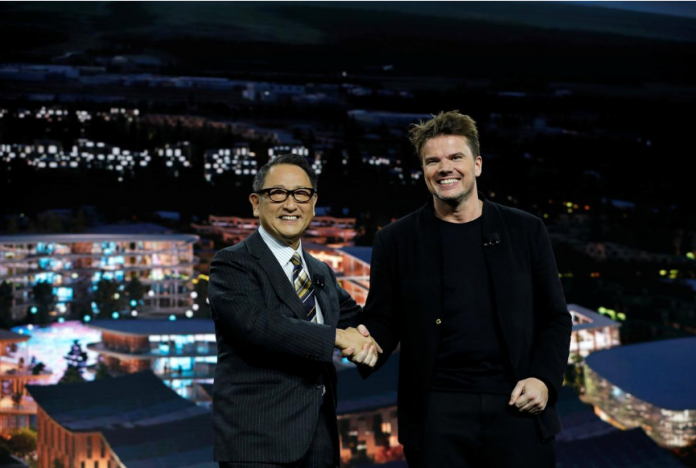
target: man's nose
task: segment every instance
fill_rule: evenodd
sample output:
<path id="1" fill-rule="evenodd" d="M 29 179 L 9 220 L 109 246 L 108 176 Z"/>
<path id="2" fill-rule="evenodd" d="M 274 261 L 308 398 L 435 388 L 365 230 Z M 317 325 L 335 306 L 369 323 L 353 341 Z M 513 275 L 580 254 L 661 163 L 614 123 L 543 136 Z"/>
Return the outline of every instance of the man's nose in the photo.
<path id="1" fill-rule="evenodd" d="M 451 162 L 446 159 L 444 159 L 444 160 L 440 162 L 438 169 L 439 174 L 440 173 L 448 173 L 452 171 L 452 167 Z"/>
<path id="2" fill-rule="evenodd" d="M 298 208 L 297 203 L 292 196 L 288 196 L 286 200 L 283 205 L 283 208 L 287 210 L 288 211 L 294 211 Z"/>

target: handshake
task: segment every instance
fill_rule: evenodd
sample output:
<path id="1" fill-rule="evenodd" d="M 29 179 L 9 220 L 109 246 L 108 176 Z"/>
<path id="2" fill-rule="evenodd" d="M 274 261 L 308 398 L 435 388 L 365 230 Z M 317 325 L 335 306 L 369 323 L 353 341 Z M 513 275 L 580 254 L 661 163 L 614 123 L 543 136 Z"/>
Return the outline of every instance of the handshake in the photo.
<path id="1" fill-rule="evenodd" d="M 337 348 L 341 349 L 341 355 L 350 359 L 353 363 L 365 365 L 369 367 L 374 367 L 378 359 L 378 354 L 382 353 L 382 349 L 376 341 L 371 337 L 367 328 L 363 325 L 359 325 L 357 329 L 352 327 L 345 329 L 337 329 L 335 344 Z"/>

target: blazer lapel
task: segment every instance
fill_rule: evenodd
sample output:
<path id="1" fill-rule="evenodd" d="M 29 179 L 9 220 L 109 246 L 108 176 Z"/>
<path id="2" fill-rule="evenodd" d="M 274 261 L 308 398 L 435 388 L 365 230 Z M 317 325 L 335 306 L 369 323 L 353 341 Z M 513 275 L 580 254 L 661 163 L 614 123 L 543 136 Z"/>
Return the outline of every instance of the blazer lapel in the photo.
<path id="1" fill-rule="evenodd" d="M 487 264 L 491 287 L 494 295 L 494 303 L 505 341 L 509 344 L 507 324 L 511 324 L 515 321 L 510 319 L 509 314 L 514 313 L 515 307 L 513 301 L 514 295 L 509 293 L 514 287 L 514 280 L 511 274 L 513 255 L 511 251 L 512 246 L 502 217 L 496 205 L 484 199 L 483 216 L 483 224 L 482 228 L 484 256 Z"/>
<path id="2" fill-rule="evenodd" d="M 429 324 L 437 319 L 442 319 L 443 309 L 443 299 L 442 295 L 443 285 L 443 249 L 441 237 L 440 221 L 436 218 L 431 201 L 420 210 L 421 221 L 418 222 L 419 230 L 417 238 L 419 253 L 416 257 L 418 262 L 419 277 L 423 280 L 419 283 L 422 288 L 421 293 L 430 306 L 426 309 L 429 313 L 425 318 Z"/>
<path id="3" fill-rule="evenodd" d="M 277 295 L 292 311 L 298 318 L 305 319 L 306 313 L 303 305 L 294 289 L 277 260 L 258 232 L 255 232 L 246 239 L 248 249 L 251 255 L 258 259 L 261 267 L 267 274 L 271 284 Z"/>
<path id="4" fill-rule="evenodd" d="M 334 324 L 338 322 L 337 311 L 332 307 L 333 303 L 328 296 L 326 285 L 323 287 L 317 287 L 315 280 L 315 274 L 322 274 L 321 266 L 320 262 L 310 255 L 303 248 L 303 253 L 305 261 L 308 267 L 310 277 L 314 285 L 314 290 L 315 300 L 317 300 L 320 307 L 323 318 L 325 324 Z M 329 277 L 325 277 L 325 281 L 329 281 Z"/>

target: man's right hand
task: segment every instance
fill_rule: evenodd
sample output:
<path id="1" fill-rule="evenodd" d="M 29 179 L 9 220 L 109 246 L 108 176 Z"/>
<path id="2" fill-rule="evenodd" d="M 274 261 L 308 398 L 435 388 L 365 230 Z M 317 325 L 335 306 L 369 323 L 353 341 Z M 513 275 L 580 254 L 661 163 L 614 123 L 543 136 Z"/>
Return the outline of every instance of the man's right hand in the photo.
<path id="1" fill-rule="evenodd" d="M 373 368 L 376 363 L 378 358 L 378 353 L 382 353 L 382 350 L 378 343 L 371 337 L 366 327 L 360 325 L 358 329 L 352 327 L 345 330 L 337 329 L 335 345 L 340 349 L 343 357 L 348 357 L 354 363 L 366 365 Z"/>

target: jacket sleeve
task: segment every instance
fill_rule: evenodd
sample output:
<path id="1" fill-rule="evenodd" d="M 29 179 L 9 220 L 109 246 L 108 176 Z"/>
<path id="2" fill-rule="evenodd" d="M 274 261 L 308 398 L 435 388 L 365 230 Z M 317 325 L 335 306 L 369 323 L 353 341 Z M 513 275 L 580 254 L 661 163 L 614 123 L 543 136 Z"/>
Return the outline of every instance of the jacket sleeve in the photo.
<path id="1" fill-rule="evenodd" d="M 273 352 L 323 362 L 332 362 L 336 332 L 334 327 L 286 316 L 279 309 L 267 308 L 259 282 L 260 278 L 234 252 L 222 250 L 216 254 L 211 263 L 211 272 L 208 294 L 213 318 L 228 331 L 234 339 L 252 346 L 257 346 Z"/>
<path id="2" fill-rule="evenodd" d="M 535 339 L 529 376 L 539 378 L 548 386 L 551 396 L 549 400 L 553 403 L 561 388 L 569 354 L 570 339 L 572 328 L 572 320 L 566 304 L 551 244 L 545 227 L 542 221 L 538 219 L 535 238 L 532 249 L 533 287 L 535 314 Z"/>
<path id="3" fill-rule="evenodd" d="M 364 379 L 384 365 L 398 344 L 401 338 L 401 328 L 397 322 L 397 313 L 398 301 L 395 301 L 393 296 L 398 289 L 394 283 L 388 252 L 383 239 L 382 233 L 378 231 L 374 242 L 370 270 L 370 289 L 363 313 L 362 322 L 368 329 L 371 335 L 383 349 L 374 368 L 363 366 L 357 366 L 360 373 Z"/>
<path id="4" fill-rule="evenodd" d="M 337 328 L 345 329 L 351 327 L 357 327 L 360 323 L 360 318 L 363 310 L 361 306 L 357 304 L 347 291 L 344 290 L 338 282 L 332 269 L 327 264 L 326 266 L 329 272 L 331 283 L 336 289 L 338 295 L 339 307 L 339 322 L 338 320 Z"/>

